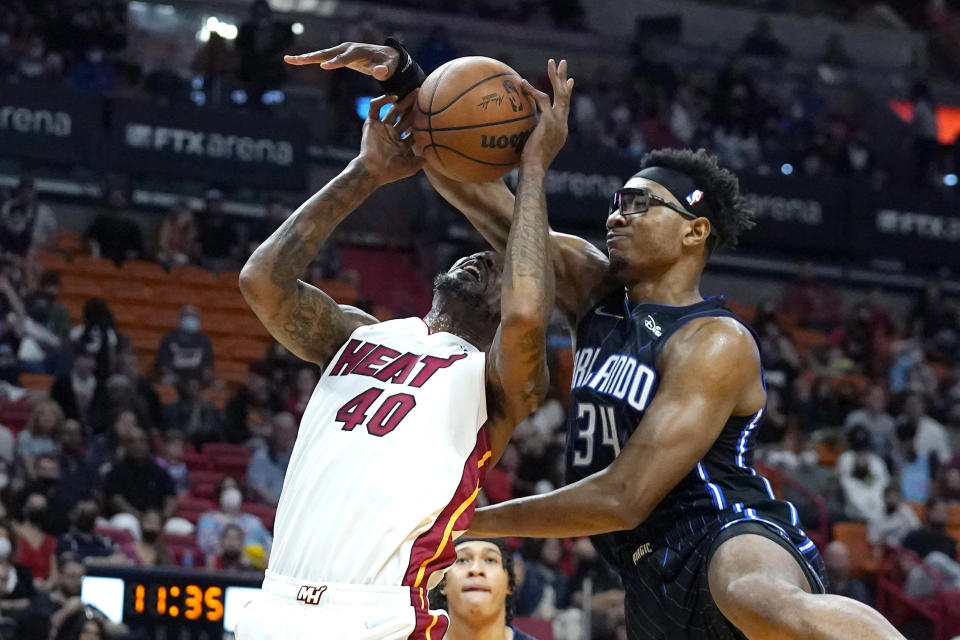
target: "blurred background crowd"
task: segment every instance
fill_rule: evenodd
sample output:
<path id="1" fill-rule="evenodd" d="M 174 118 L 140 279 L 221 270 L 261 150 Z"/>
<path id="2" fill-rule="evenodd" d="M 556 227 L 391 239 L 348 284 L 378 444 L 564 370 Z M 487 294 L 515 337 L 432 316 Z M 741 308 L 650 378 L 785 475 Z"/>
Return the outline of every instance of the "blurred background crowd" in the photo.
<path id="1" fill-rule="evenodd" d="M 246 307 L 235 285 L 242 262 L 303 200 L 308 190 L 239 187 L 224 178 L 164 180 L 131 172 L 16 158 L 0 153 L 0 620 L 23 638 L 77 638 L 88 621 L 102 635 L 124 636 L 132 631 L 90 613 L 79 600 L 79 581 L 91 565 L 176 566 L 243 572 L 262 571 L 269 556 L 275 509 L 300 419 L 320 373 L 272 341 Z M 800 252 L 743 272 L 718 271 L 707 279 L 759 333 L 768 391 L 766 420 L 758 435 L 761 465 L 780 495 L 795 500 L 806 528 L 826 557 L 833 590 L 878 607 L 913 638 L 948 637 L 960 617 L 960 293 L 954 271 L 871 262 L 882 273 L 864 285 Z M 740 174 L 837 179 L 855 191 L 895 187 L 953 203 L 960 141 L 944 138 L 943 105 L 960 97 L 957 71 L 960 19 L 952 2 L 733 0 L 695 3 L 703 11 L 736 10 L 746 28 L 722 55 L 680 41 L 689 28 L 672 12 L 641 13 L 608 54 L 568 54 L 577 83 L 569 144 L 627 162 L 664 146 L 707 147 Z M 400 33 L 427 73 L 451 58 L 478 53 L 500 57 L 544 87 L 541 53 L 562 37 L 587 50 L 611 14 L 576 0 L 376 3 L 335 19 L 312 21 L 297 1 L 225 3 L 64 0 L 13 0 L 0 6 L 0 87 L 68 87 L 80 93 L 196 109 L 225 109 L 281 118 L 300 115 L 315 151 L 308 184 L 319 187 L 332 170 L 322 162 L 349 158 L 359 139 L 358 104 L 376 90 L 357 73 L 296 73 L 283 68 L 282 54 Z M 431 276 L 480 242 L 423 184 L 413 181 L 414 209 L 395 210 L 381 198 L 320 254 L 302 278 L 384 320 L 425 312 Z M 625 639 L 620 584 L 584 540 L 511 540 L 518 575 L 517 616 L 549 622 L 554 638 L 578 638 L 588 610 L 594 639 Z M 563 484 L 564 427 L 571 368 L 570 338 L 556 326 L 551 335 L 552 388 L 544 404 L 524 424 L 483 487 L 481 505 L 546 491 Z M 893 72 L 848 49 L 843 29 L 859 26 L 908 35 Z M 823 47 L 799 51 L 775 25 L 782 16 L 817 21 Z M 521 29 L 522 46 L 499 48 L 495 36 L 479 45 L 465 30 Z M 0 95 L 0 131 L 20 125 Z M 428 12 L 436 21 L 411 28 L 410 7 Z M 598 235 L 604 211 L 583 212 Z M 726 290 L 742 274 L 745 285 Z"/>

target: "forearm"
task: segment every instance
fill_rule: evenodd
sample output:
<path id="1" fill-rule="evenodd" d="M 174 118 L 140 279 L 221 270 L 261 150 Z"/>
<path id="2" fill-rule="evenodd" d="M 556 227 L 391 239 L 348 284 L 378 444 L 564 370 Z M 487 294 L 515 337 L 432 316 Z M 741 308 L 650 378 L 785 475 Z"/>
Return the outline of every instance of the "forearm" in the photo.
<path id="1" fill-rule="evenodd" d="M 507 319 L 516 315 L 530 319 L 536 318 L 536 326 L 542 334 L 553 310 L 555 279 L 554 270 L 550 262 L 550 233 L 547 217 L 546 201 L 543 186 L 547 170 L 534 163 L 525 163 L 521 169 L 513 216 L 513 223 L 506 247 L 501 302 L 501 317 Z"/>
<path id="2" fill-rule="evenodd" d="M 298 276 L 316 255 L 335 227 L 376 189 L 376 181 L 361 161 L 355 159 L 335 178 L 322 189 L 299 207 L 276 231 L 253 252 L 243 269 L 242 280 L 248 292 L 258 288 L 278 294 L 291 295 L 296 291 Z"/>
<path id="3" fill-rule="evenodd" d="M 515 197 L 501 180 L 483 183 L 466 183 L 455 181 L 425 167 L 424 171 L 434 188 L 446 201 L 463 214 L 498 254 L 505 251 L 515 205 Z"/>
<path id="4" fill-rule="evenodd" d="M 476 537 L 519 537 L 560 538 L 596 535 L 630 528 L 631 523 L 623 517 L 628 508 L 622 501 L 609 480 L 607 472 L 601 472 L 575 483 L 549 493 L 513 500 L 477 510 L 470 526 L 468 535 Z"/>

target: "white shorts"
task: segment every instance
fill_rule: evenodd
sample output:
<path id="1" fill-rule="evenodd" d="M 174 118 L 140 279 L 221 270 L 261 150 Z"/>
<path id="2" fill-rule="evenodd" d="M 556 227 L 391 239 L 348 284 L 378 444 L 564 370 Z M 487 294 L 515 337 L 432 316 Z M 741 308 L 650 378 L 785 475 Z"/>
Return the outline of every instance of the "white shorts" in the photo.
<path id="1" fill-rule="evenodd" d="M 267 571 L 260 594 L 245 605 L 236 624 L 235 640 L 441 640 L 449 623 L 444 611 L 428 611 L 425 590 L 419 588 L 337 584 L 331 583 L 306 583 Z"/>

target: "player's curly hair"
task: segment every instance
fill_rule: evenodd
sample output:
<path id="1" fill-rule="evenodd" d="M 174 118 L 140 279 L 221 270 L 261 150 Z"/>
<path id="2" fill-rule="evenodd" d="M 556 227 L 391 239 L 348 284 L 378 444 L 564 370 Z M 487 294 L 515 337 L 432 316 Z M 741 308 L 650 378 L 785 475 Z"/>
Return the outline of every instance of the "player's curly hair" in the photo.
<path id="1" fill-rule="evenodd" d="M 703 190 L 706 201 L 709 205 L 712 213 L 710 217 L 712 242 L 708 238 L 708 252 L 722 248 L 734 249 L 742 232 L 753 227 L 755 223 L 755 213 L 747 207 L 746 202 L 740 191 L 738 178 L 730 171 L 719 166 L 717 158 L 702 148 L 697 150 L 687 149 L 664 148 L 649 152 L 641 158 L 640 170 L 653 166 L 663 167 L 682 172 L 691 177 L 699 188 Z"/>
<path id="2" fill-rule="evenodd" d="M 514 567 L 514 561 L 512 553 L 503 540 L 498 538 L 461 538 L 456 541 L 457 544 L 472 541 L 478 541 L 489 542 L 497 546 L 500 550 L 502 565 L 508 577 L 508 588 L 505 601 L 506 621 L 508 626 L 516 613 L 516 577 Z M 446 586 L 446 576 L 428 594 L 429 605 L 431 609 L 439 609 L 448 610 L 448 602 L 444 590 Z"/>

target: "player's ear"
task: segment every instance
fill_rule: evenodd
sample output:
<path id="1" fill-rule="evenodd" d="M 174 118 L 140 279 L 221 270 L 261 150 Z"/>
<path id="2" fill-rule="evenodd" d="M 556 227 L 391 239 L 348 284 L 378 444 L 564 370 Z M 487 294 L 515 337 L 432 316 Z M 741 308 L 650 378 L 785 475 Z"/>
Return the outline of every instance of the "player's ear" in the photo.
<path id="1" fill-rule="evenodd" d="M 702 244 L 706 244 L 707 239 L 711 233 L 711 225 L 708 219 L 704 217 L 700 217 L 693 220 L 690 220 L 685 234 L 683 238 L 683 245 L 690 247 Z"/>

